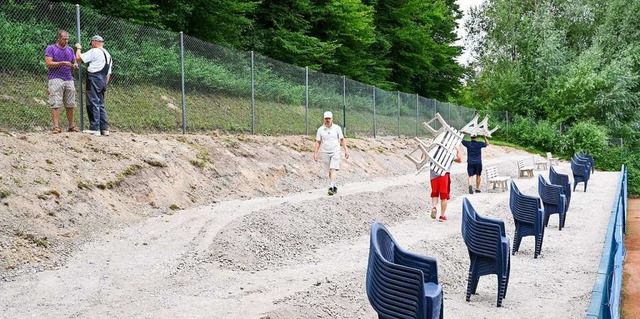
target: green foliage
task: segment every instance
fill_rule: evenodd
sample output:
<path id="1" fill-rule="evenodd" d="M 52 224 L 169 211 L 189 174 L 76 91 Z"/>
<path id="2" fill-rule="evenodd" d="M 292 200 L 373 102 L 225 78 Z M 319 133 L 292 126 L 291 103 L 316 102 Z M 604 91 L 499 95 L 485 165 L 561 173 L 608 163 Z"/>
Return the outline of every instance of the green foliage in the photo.
<path id="1" fill-rule="evenodd" d="M 374 18 L 376 28 L 384 42 L 389 44 L 388 52 L 384 52 L 385 59 L 381 63 L 392 70 L 389 82 L 395 83 L 397 89 L 406 92 L 413 92 L 434 98 L 446 100 L 461 86 L 459 80 L 464 69 L 453 60 L 461 54 L 461 48 L 452 43 L 458 38 L 454 31 L 456 27 L 456 18 L 460 16 L 459 6 L 452 1 L 430 1 L 413 0 L 409 1 L 372 1 L 376 14 Z"/>
<path id="2" fill-rule="evenodd" d="M 606 127 L 597 124 L 592 121 L 584 121 L 577 124 L 570 128 L 567 133 L 563 135 L 562 144 L 562 152 L 568 155 L 572 155 L 579 152 L 584 152 L 593 155 L 598 164 L 600 159 L 610 155 L 608 145 L 608 133 Z"/>

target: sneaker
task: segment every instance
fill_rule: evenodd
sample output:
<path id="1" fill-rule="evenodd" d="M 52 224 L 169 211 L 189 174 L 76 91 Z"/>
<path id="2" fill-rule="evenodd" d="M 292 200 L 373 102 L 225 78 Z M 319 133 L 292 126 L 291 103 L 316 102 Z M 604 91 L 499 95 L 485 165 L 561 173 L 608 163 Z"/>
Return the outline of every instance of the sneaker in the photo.
<path id="1" fill-rule="evenodd" d="M 329 187 L 328 191 L 328 195 L 332 196 L 333 194 L 334 196 L 335 192 L 333 188 L 331 187 Z"/>
<path id="2" fill-rule="evenodd" d="M 336 185 L 335 187 L 334 185 L 333 190 L 334 194 L 336 194 L 338 190 Z"/>
<path id="3" fill-rule="evenodd" d="M 480 189 L 476 189 L 475 192 L 477 193 L 481 193 L 481 190 Z"/>
<path id="4" fill-rule="evenodd" d="M 110 134 L 111 133 L 107 130 L 103 130 L 105 131 L 101 131 L 101 135 L 105 136 L 109 136 Z"/>
<path id="5" fill-rule="evenodd" d="M 432 219 L 436 219 L 437 212 L 437 208 L 436 207 L 432 207 L 431 211 L 431 215 L 430 215 Z"/>
<path id="6" fill-rule="evenodd" d="M 473 187 L 472 186 L 468 186 L 469 194 L 473 194 Z"/>
<path id="7" fill-rule="evenodd" d="M 83 133 L 89 134 L 91 135 L 100 136 L 100 131 L 88 130 L 83 130 Z"/>
<path id="8" fill-rule="evenodd" d="M 439 217 L 439 222 L 443 222 L 447 220 L 447 217 L 443 215 Z"/>

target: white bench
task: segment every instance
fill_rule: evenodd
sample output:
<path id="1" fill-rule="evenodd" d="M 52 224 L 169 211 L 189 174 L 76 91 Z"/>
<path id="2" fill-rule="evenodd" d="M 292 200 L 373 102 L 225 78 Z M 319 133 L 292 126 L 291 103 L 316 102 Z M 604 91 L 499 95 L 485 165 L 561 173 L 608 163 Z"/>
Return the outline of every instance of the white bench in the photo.
<path id="1" fill-rule="evenodd" d="M 541 170 L 547 170 L 549 162 L 546 160 L 542 159 L 542 157 L 538 155 L 534 155 L 533 157 L 533 161 L 537 170 L 543 169 Z"/>
<path id="2" fill-rule="evenodd" d="M 557 165 L 559 165 L 559 158 L 557 158 L 553 157 L 551 152 L 547 152 L 546 155 L 547 156 L 546 158 L 548 162 L 552 164 L 555 163 Z"/>
<path id="3" fill-rule="evenodd" d="M 490 183 L 493 189 L 499 188 L 502 191 L 506 191 L 508 188 L 508 181 L 512 178 L 509 176 L 499 176 L 497 171 L 497 167 L 495 166 L 490 166 L 486 168 L 487 178 L 488 183 Z"/>
<path id="4" fill-rule="evenodd" d="M 525 160 L 520 160 L 517 162 L 518 168 L 519 177 L 524 177 L 525 174 L 527 174 L 529 178 L 533 177 L 533 170 L 534 170 L 533 166 L 527 166 L 524 161 Z"/>

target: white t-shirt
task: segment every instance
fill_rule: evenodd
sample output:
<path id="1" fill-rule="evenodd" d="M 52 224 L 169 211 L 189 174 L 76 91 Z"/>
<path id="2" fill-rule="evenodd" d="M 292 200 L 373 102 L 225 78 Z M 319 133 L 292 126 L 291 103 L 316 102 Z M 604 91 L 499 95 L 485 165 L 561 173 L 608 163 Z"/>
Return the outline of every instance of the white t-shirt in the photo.
<path id="1" fill-rule="evenodd" d="M 110 62 L 108 74 L 111 74 L 112 64 L 112 60 L 110 55 L 107 51 L 102 48 L 93 48 L 88 51 L 81 54 L 81 58 L 84 63 L 90 63 L 86 70 L 90 73 L 94 73 L 99 71 L 103 69 L 106 63 L 105 58 L 105 54 L 108 61 Z"/>
<path id="2" fill-rule="evenodd" d="M 327 127 L 324 125 L 318 128 L 316 136 L 316 141 L 321 141 L 321 152 L 326 153 L 331 153 L 340 152 L 340 140 L 344 138 L 341 128 L 337 125 L 332 123 L 331 127 Z"/>

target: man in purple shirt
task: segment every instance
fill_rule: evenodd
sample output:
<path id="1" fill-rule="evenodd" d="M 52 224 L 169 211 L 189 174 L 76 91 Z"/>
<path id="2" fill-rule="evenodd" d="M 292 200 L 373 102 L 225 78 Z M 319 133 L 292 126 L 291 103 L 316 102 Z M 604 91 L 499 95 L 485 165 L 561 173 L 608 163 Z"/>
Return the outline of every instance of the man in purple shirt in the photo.
<path id="1" fill-rule="evenodd" d="M 48 46 L 45 51 L 45 65 L 48 70 L 47 74 L 49 79 L 48 86 L 48 91 L 52 117 L 54 126 L 53 133 L 60 133 L 59 121 L 60 115 L 60 107 L 64 106 L 66 111 L 69 127 L 68 132 L 79 132 L 74 123 L 74 109 L 76 104 L 74 79 L 71 70 L 72 68 L 77 69 L 78 66 L 75 57 L 74 49 L 67 45 L 69 38 L 69 32 L 60 29 L 57 33 L 57 38 L 56 43 Z"/>

